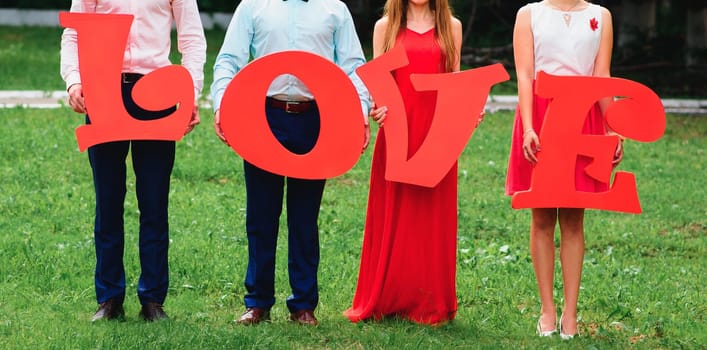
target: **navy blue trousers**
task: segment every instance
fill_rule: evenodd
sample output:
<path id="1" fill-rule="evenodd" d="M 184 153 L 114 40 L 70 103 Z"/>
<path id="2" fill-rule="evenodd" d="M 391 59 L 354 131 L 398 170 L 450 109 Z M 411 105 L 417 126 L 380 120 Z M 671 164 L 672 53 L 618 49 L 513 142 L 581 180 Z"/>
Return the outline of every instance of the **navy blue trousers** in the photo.
<path id="1" fill-rule="evenodd" d="M 168 286 L 168 198 L 171 172 L 173 167 L 175 155 L 175 141 L 137 141 L 133 140 L 103 143 L 90 147 L 88 153 L 93 175 L 96 199 L 94 233 L 96 253 L 95 283 L 97 302 L 101 303 L 113 298 L 124 300 L 126 280 L 123 263 L 124 243 L 124 201 L 126 194 L 126 160 L 129 149 L 136 178 L 135 189 L 140 213 L 139 238 L 139 249 L 141 272 L 138 282 L 138 296 L 142 304 L 149 302 L 163 303 L 166 297 Z M 134 118 L 144 120 L 157 119 L 173 113 L 174 108 L 161 111 L 146 111 L 136 105 L 130 95 L 134 83 L 122 83 L 123 100 L 127 110 Z M 87 115 L 87 123 L 91 120 Z"/>
<path id="2" fill-rule="evenodd" d="M 301 310 L 314 310 L 318 303 L 317 273 L 319 262 L 318 218 L 320 205 L 325 185 L 325 180 L 309 180 L 285 177 L 268 172 L 244 161 L 244 167 L 247 197 L 246 224 L 249 257 L 245 283 L 247 293 L 244 298 L 245 306 L 270 309 L 275 302 L 274 289 L 276 248 L 280 217 L 283 205 L 283 196 L 286 196 L 288 237 L 288 268 L 290 285 L 292 294 L 286 299 L 287 306 L 291 313 Z M 289 114 L 283 110 L 266 106 L 266 114 L 271 130 L 280 143 L 293 153 L 304 154 L 311 150 L 316 143 L 319 133 L 319 111 L 315 108 L 303 113 Z"/>

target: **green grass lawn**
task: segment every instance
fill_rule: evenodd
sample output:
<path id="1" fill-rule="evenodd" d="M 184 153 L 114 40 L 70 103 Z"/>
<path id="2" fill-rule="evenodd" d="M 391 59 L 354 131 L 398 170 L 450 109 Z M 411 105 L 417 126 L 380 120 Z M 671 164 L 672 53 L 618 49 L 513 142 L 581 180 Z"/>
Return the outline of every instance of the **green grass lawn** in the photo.
<path id="1" fill-rule="evenodd" d="M 328 182 L 321 213 L 320 328 L 308 328 L 289 325 L 284 300 L 288 293 L 285 246 L 278 247 L 277 300 L 272 323 L 254 327 L 237 327 L 231 322 L 242 311 L 243 279 L 247 255 L 244 228 L 244 188 L 240 158 L 213 135 L 208 111 L 203 111 L 205 122 L 178 144 L 171 196 L 171 285 L 166 305 L 172 321 L 146 325 L 137 319 L 139 305 L 134 293 L 139 269 L 137 257 L 137 207 L 129 169 L 129 192 L 126 202 L 126 267 L 128 275 L 127 322 L 91 324 L 90 318 L 96 307 L 93 286 L 94 253 L 92 239 L 93 189 L 87 156 L 77 150 L 73 130 L 83 118 L 69 110 L 5 109 L 0 110 L 1 129 L 0 228 L 0 348 L 496 348 L 574 347 L 593 348 L 693 348 L 707 344 L 705 322 L 705 211 L 704 165 L 707 125 L 703 117 L 669 116 L 667 133 L 659 142 L 644 144 L 627 141 L 625 160 L 619 168 L 636 174 L 644 214 L 634 215 L 595 211 L 587 212 L 585 270 L 579 305 L 583 337 L 570 343 L 533 336 L 539 307 L 527 245 L 528 210 L 513 211 L 502 191 L 512 114 L 497 113 L 487 116 L 459 161 L 459 241 L 457 278 L 459 306 L 457 319 L 444 327 L 432 328 L 397 320 L 352 325 L 341 314 L 350 305 L 356 282 L 364 219 L 371 152 L 370 148 L 350 172 Z M 557 290 L 557 301 L 561 304 L 561 290 Z"/>
<path id="2" fill-rule="evenodd" d="M 244 230 L 245 198 L 241 159 L 214 136 L 210 111 L 202 110 L 203 124 L 178 144 L 170 204 L 170 288 L 165 307 L 172 320 L 149 325 L 138 320 L 139 305 L 135 293 L 139 268 L 137 254 L 137 207 L 131 168 L 125 210 L 126 228 L 127 322 L 89 322 L 96 307 L 93 283 L 94 255 L 92 232 L 94 195 L 87 155 L 78 151 L 73 129 L 83 123 L 83 117 L 67 109 L 0 109 L 0 282 L 0 349 L 82 349 L 89 348 L 166 349 L 257 348 L 269 349 L 342 348 L 349 349 L 554 348 L 621 349 L 629 347 L 652 349 L 703 348 L 707 342 L 705 276 L 706 267 L 707 198 L 704 181 L 707 120 L 702 116 L 669 116 L 665 137 L 654 143 L 626 142 L 626 157 L 618 169 L 635 173 L 643 211 L 640 216 L 591 210 L 586 217 L 586 254 L 579 306 L 581 338 L 568 342 L 537 338 L 533 332 L 540 309 L 528 249 L 529 211 L 512 209 L 503 189 L 512 119 L 511 112 L 490 113 L 477 131 L 459 161 L 459 229 L 457 277 L 458 313 L 456 320 L 437 329 L 394 319 L 352 325 L 341 313 L 350 306 L 358 271 L 372 149 L 367 150 L 351 171 L 328 182 L 320 214 L 321 246 L 319 328 L 290 325 L 284 300 L 289 293 L 286 269 L 286 231 L 283 227 L 280 241 L 273 322 L 255 327 L 238 327 L 232 322 L 242 311 L 243 280 L 248 249 Z M 58 73 L 59 29 L 0 29 L 0 76 L 4 89 L 63 89 Z M 221 42 L 210 38 L 206 78 L 211 81 L 210 66 Z M 562 306 L 558 266 L 555 301 Z"/>

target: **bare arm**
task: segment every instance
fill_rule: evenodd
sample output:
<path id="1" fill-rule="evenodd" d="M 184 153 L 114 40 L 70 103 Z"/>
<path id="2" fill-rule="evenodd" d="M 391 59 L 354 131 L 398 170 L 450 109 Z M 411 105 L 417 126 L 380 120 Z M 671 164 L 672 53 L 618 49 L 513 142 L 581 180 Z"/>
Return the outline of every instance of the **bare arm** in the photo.
<path id="1" fill-rule="evenodd" d="M 611 13 L 606 9 L 602 7 L 602 24 L 600 44 L 595 60 L 594 67 L 593 76 L 600 77 L 610 77 L 610 69 L 613 46 L 613 26 Z M 624 154 L 623 145 L 623 138 L 606 125 L 607 134 L 618 136 L 620 141 L 617 145 L 614 156 L 613 162 L 614 166 L 621 162 Z M 605 97 L 600 100 L 599 105 L 603 115 L 609 106 L 613 101 L 613 97 Z"/>
<path id="2" fill-rule="evenodd" d="M 376 58 L 384 53 L 384 42 L 386 29 L 388 21 L 388 17 L 383 17 L 376 22 L 374 27 L 373 38 L 373 58 Z M 373 106 L 369 112 L 369 116 L 377 123 L 381 126 L 383 126 L 386 115 L 387 110 L 387 106 L 377 106 L 374 100 Z"/>
<path id="3" fill-rule="evenodd" d="M 386 29 L 388 22 L 388 17 L 383 17 L 376 22 L 374 26 L 373 37 L 373 57 L 374 59 L 379 56 L 383 54 L 384 42 Z"/>
<path id="4" fill-rule="evenodd" d="M 452 18 L 451 25 L 452 23 L 452 34 L 455 47 L 455 52 L 456 60 L 454 68 L 454 71 L 459 71 L 460 69 L 461 54 L 462 36 L 462 25 L 460 21 L 456 18 Z"/>
<path id="5" fill-rule="evenodd" d="M 539 147 L 539 140 L 533 126 L 532 120 L 533 92 L 533 82 L 535 77 L 534 56 L 534 39 L 532 33 L 531 24 L 530 7 L 525 6 L 518 11 L 514 28 L 513 37 L 513 45 L 517 79 L 518 91 L 519 108 L 523 129 L 523 150 L 526 159 L 532 163 L 537 161 L 535 154 Z"/>
<path id="6" fill-rule="evenodd" d="M 613 33 L 612 18 L 610 12 L 606 9 L 602 7 L 602 24 L 600 44 L 595 60 L 594 67 L 593 76 L 600 77 L 611 77 L 610 72 L 611 58 L 613 46 Z M 603 113 L 607 107 L 611 102 L 611 97 L 600 100 L 600 106 Z"/>

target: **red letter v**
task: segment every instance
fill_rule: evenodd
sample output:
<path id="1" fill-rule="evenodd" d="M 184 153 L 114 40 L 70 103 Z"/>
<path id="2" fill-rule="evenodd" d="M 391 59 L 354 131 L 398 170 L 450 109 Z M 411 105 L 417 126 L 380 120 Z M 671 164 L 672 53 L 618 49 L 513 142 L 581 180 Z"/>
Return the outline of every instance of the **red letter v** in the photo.
<path id="1" fill-rule="evenodd" d="M 437 91 L 437 100 L 434 118 L 424 142 L 413 156 L 408 159 L 408 129 L 405 107 L 401 96 L 391 72 L 408 64 L 404 48 L 400 45 L 396 47 L 358 69 L 357 73 L 363 80 L 379 106 L 388 106 L 388 113 L 385 124 L 387 162 L 385 180 L 414 184 L 429 187 L 435 187 L 448 172 L 462 152 L 478 123 L 492 85 L 510 79 L 502 64 L 493 65 L 461 72 L 438 74 L 412 74 L 411 79 L 414 87 L 420 91 Z"/>

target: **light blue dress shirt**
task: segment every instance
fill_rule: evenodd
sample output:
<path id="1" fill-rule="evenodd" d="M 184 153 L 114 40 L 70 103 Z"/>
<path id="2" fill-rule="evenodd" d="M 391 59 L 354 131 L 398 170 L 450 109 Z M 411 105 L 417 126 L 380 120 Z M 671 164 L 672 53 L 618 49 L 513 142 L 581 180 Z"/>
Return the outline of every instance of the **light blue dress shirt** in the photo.
<path id="1" fill-rule="evenodd" d="M 214 65 L 214 78 L 211 91 L 214 110 L 218 110 L 225 90 L 232 79 L 249 61 L 251 57 L 256 58 L 276 52 L 294 50 L 305 51 L 319 55 L 338 65 L 351 79 L 358 93 L 361 103 L 362 111 L 366 120 L 370 107 L 369 94 L 363 83 L 355 73 L 355 69 L 366 63 L 355 29 L 352 17 L 345 4 L 339 0 L 311 0 L 307 2 L 300 0 L 243 0 L 237 8 L 228 28 L 224 41 Z M 292 75 L 281 75 L 274 80 L 268 91 L 267 96 L 286 95 L 291 100 L 314 99 L 313 95 L 301 81 Z"/>

